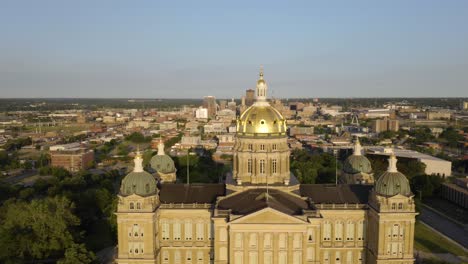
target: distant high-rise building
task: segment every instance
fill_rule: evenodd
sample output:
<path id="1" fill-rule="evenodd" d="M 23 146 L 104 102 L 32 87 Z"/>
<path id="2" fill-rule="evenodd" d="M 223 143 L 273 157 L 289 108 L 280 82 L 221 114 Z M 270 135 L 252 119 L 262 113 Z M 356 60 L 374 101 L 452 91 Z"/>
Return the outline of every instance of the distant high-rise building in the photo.
<path id="1" fill-rule="evenodd" d="M 206 96 L 204 97 L 203 106 L 204 108 L 208 109 L 208 117 L 210 118 L 214 118 L 216 114 L 217 109 L 216 98 L 213 96 Z"/>
<path id="2" fill-rule="evenodd" d="M 380 133 L 386 131 L 395 131 L 395 132 L 399 130 L 399 120 L 395 119 L 389 119 L 385 118 L 383 119 L 377 119 L 372 122 L 372 130 L 376 133 Z"/>
<path id="3" fill-rule="evenodd" d="M 54 167 L 61 167 L 72 172 L 80 171 L 81 170 L 85 170 L 91 167 L 93 163 L 94 157 L 94 152 L 91 150 L 87 150 L 80 148 L 73 148 L 71 149 L 67 149 L 55 151 L 50 151 L 51 161 L 51 165 Z"/>
<path id="4" fill-rule="evenodd" d="M 246 89 L 245 103 L 247 106 L 251 106 L 254 103 L 255 99 L 255 91 L 252 89 L 248 89 L 247 91 Z"/>

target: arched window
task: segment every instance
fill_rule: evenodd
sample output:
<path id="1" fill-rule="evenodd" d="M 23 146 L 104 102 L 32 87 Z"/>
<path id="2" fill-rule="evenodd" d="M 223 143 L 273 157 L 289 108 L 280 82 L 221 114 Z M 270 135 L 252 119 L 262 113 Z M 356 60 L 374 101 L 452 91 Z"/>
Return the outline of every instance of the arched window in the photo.
<path id="1" fill-rule="evenodd" d="M 394 210 L 396 210 L 396 203 L 392 203 L 391 205 L 391 209 Z"/>
<path id="2" fill-rule="evenodd" d="M 398 205 L 398 209 L 401 210 L 403 209 L 403 203 L 400 202 Z"/>
<path id="3" fill-rule="evenodd" d="M 137 204 L 137 209 L 141 209 L 141 205 L 138 201 L 137 203 L 136 206 Z"/>
<path id="4" fill-rule="evenodd" d="M 130 209 L 134 209 L 134 203 L 132 201 L 130 204 Z"/>

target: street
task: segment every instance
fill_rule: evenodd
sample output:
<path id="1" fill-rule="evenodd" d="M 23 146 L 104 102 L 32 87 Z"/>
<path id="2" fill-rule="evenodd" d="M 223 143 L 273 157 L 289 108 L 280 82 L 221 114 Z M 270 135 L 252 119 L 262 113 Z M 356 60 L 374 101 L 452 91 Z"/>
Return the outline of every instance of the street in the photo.
<path id="1" fill-rule="evenodd" d="M 461 226 L 445 218 L 429 209 L 422 206 L 419 218 L 422 221 L 448 237 L 462 245 L 466 248 L 468 247 L 468 231 Z"/>

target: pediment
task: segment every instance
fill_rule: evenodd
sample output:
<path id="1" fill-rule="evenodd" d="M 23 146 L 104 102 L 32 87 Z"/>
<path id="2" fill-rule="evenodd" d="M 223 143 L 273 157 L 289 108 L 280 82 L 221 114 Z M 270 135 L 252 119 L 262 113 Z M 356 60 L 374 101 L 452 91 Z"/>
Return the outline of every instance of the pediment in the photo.
<path id="1" fill-rule="evenodd" d="M 304 220 L 286 214 L 269 207 L 241 217 L 234 220 L 229 223 L 233 224 L 307 224 Z"/>

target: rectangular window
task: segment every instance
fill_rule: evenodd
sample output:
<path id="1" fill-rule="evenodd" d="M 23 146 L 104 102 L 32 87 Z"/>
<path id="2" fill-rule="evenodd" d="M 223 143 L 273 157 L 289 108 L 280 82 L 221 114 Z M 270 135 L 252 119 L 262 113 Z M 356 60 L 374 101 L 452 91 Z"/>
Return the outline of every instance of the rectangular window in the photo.
<path id="1" fill-rule="evenodd" d="M 263 242 L 264 248 L 268 249 L 272 247 L 272 243 L 271 234 L 268 233 L 264 235 L 264 244 Z"/>
<path id="2" fill-rule="evenodd" d="M 176 240 L 180 240 L 181 238 L 181 226 L 180 221 L 179 223 L 178 221 L 173 224 L 173 239 Z"/>
<path id="3" fill-rule="evenodd" d="M 313 261 L 315 258 L 315 251 L 313 247 L 309 247 L 308 249 L 307 247 L 307 260 L 309 261 Z"/>
<path id="4" fill-rule="evenodd" d="M 162 223 L 162 239 L 165 240 L 169 240 L 170 236 L 169 231 L 169 224 L 165 219 Z"/>
<path id="5" fill-rule="evenodd" d="M 247 169 L 248 173 L 252 173 L 252 159 L 248 159 L 247 165 Z"/>
<path id="6" fill-rule="evenodd" d="M 348 222 L 346 228 L 346 240 L 349 241 L 353 241 L 354 239 L 354 223 L 352 222 Z"/>
<path id="7" fill-rule="evenodd" d="M 265 174 L 265 160 L 260 160 L 260 174 Z"/>
<path id="8" fill-rule="evenodd" d="M 197 261 L 199 264 L 203 263 L 203 251 L 200 251 L 200 249 L 197 253 Z"/>
<path id="9" fill-rule="evenodd" d="M 342 241 L 343 235 L 343 223 L 341 222 L 336 222 L 335 225 L 335 240 L 338 241 Z"/>
<path id="10" fill-rule="evenodd" d="M 352 251 L 348 251 L 347 253 L 347 257 L 346 262 L 348 264 L 353 264 L 353 255 Z"/>
<path id="11" fill-rule="evenodd" d="M 335 254 L 335 264 L 340 264 L 341 262 L 341 253 L 340 251 L 336 251 Z"/>
<path id="12" fill-rule="evenodd" d="M 327 251 L 326 250 L 323 254 L 323 262 L 324 264 L 328 264 L 330 263 L 329 260 L 329 252 Z"/>
<path id="13" fill-rule="evenodd" d="M 186 220 L 185 223 L 184 229 L 185 235 L 185 240 L 192 240 L 192 222 L 190 220 Z"/>
<path id="14" fill-rule="evenodd" d="M 275 144 L 273 144 L 272 147 L 273 150 L 277 150 L 277 145 Z"/>
<path id="15" fill-rule="evenodd" d="M 394 224 L 392 230 L 392 237 L 396 238 L 397 236 L 398 238 L 399 232 L 399 226 L 398 224 Z"/>
<path id="16" fill-rule="evenodd" d="M 265 150 L 265 145 L 263 144 L 260 145 L 260 150 Z"/>
<path id="17" fill-rule="evenodd" d="M 277 161 L 278 160 L 274 159 L 272 161 L 272 173 L 277 173 Z"/>
<path id="18" fill-rule="evenodd" d="M 204 238 L 204 223 L 202 222 L 198 222 L 196 226 L 196 234 L 197 240 L 203 240 Z"/>
<path id="19" fill-rule="evenodd" d="M 363 241 L 365 236 L 364 229 L 365 231 L 364 225 L 365 225 L 364 221 L 360 221 L 358 225 L 358 228 L 357 233 L 358 239 L 359 241 Z"/>
<path id="20" fill-rule="evenodd" d="M 293 241 L 293 248 L 296 249 L 300 249 L 302 245 L 302 235 L 297 233 L 298 234 L 294 234 Z"/>
<path id="21" fill-rule="evenodd" d="M 252 144 L 248 144 L 248 150 L 253 150 L 253 145 Z"/>
<path id="22" fill-rule="evenodd" d="M 330 241 L 331 237 L 331 224 L 329 222 L 325 222 L 323 228 L 323 240 L 326 241 Z"/>
<path id="23" fill-rule="evenodd" d="M 235 247 L 238 248 L 242 248 L 243 237 L 242 233 L 236 233 L 235 238 Z"/>

